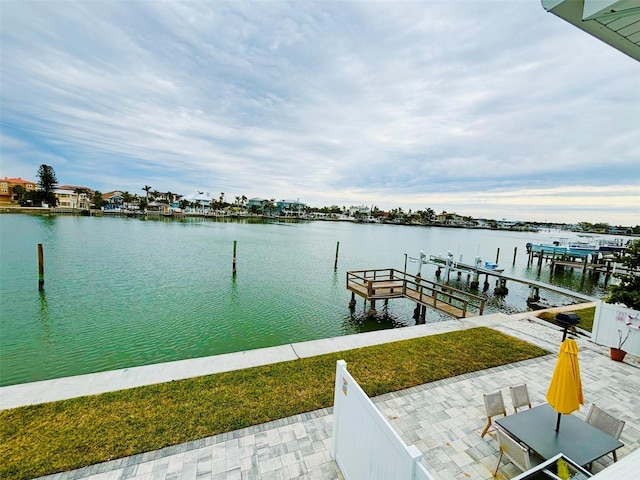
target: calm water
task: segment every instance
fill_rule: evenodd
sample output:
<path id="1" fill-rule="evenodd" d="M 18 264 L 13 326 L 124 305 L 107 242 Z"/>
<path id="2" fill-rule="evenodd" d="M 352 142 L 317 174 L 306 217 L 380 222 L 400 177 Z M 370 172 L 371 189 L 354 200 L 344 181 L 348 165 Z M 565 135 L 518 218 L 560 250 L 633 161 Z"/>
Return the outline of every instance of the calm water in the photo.
<path id="1" fill-rule="evenodd" d="M 345 286 L 345 271 L 370 268 L 404 268 L 405 254 L 416 257 L 422 249 L 428 254 L 463 253 L 470 264 L 478 253 L 486 261 L 495 261 L 497 248 L 501 248 L 500 263 L 508 273 L 537 279 L 535 269 L 526 270 L 525 243 L 547 240 L 552 233 L 519 233 L 473 230 L 325 222 L 283 223 L 224 222 L 198 219 L 174 220 L 0 215 L 0 385 L 11 384 L 265 347 L 397 326 L 413 325 L 411 301 L 391 300 L 388 319 L 366 319 L 361 299 L 353 315 L 348 308 L 350 295 Z M 509 283 L 510 294 L 505 298 L 488 297 L 488 311 L 526 311 L 527 288 Z M 45 292 L 37 292 L 37 243 L 43 243 L 45 255 Z M 566 286 L 579 289 L 580 275 L 555 278 Z M 603 287 L 586 283 L 583 292 L 602 296 Z M 237 240 L 237 274 L 234 280 L 232 273 L 233 240 Z M 448 319 L 430 309 L 427 313 L 428 322 Z M 337 273 L 333 270 L 336 245 L 341 242 Z M 423 277 L 433 278 L 434 267 L 423 266 Z M 554 304 L 569 303 L 566 299 L 543 295 Z M 416 274 L 417 264 L 408 263 L 408 271 Z M 512 268 L 514 247 L 518 248 L 516 263 Z M 540 279 L 548 280 L 547 268 Z"/>

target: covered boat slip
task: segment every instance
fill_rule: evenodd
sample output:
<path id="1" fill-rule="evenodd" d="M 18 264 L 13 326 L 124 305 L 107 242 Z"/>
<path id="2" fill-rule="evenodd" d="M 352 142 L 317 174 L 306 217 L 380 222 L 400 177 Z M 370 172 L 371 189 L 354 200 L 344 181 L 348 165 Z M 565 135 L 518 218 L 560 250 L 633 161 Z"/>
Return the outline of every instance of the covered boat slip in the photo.
<path id="1" fill-rule="evenodd" d="M 391 268 L 354 271 L 348 271 L 346 277 L 347 289 L 352 292 L 351 306 L 355 307 L 355 294 L 371 302 L 371 308 L 375 311 L 375 301 L 380 300 L 388 301 L 393 298 L 407 298 L 417 303 L 416 312 L 421 309 L 420 317 L 424 319 L 424 311 L 427 306 L 448 314 L 456 318 L 464 318 L 483 314 L 485 302 L 484 298 L 458 289 L 443 285 Z"/>

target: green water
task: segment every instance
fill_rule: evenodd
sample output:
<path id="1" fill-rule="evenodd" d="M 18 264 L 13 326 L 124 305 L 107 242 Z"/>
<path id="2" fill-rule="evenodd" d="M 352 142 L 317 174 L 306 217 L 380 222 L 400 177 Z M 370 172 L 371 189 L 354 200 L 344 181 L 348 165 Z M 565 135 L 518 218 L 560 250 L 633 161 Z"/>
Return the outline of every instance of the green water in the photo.
<path id="1" fill-rule="evenodd" d="M 389 319 L 366 319 L 362 300 L 353 313 L 348 310 L 350 295 L 345 286 L 345 271 L 370 268 L 404 268 L 404 252 L 416 257 L 421 249 L 430 254 L 464 252 L 469 263 L 478 252 L 485 260 L 495 260 L 497 248 L 501 248 L 501 264 L 508 265 L 507 272 L 535 277 L 535 272 L 526 270 L 525 242 L 541 240 L 540 234 L 328 222 L 276 223 L 225 222 L 197 219 L 155 220 L 60 216 L 0 215 L 0 385 L 12 384 L 244 350 L 413 324 L 411 303 L 402 299 L 390 302 Z M 488 296 L 488 311 L 525 311 L 526 287 L 513 286 L 507 298 Z M 37 243 L 44 245 L 45 265 L 45 290 L 37 292 Z M 237 240 L 237 276 L 232 275 L 233 242 Z M 426 321 L 445 321 L 442 315 L 429 310 Z M 334 271 L 336 243 L 340 242 L 338 269 Z M 511 267 L 515 246 L 520 252 L 515 266 Z M 415 273 L 416 265 L 409 263 L 408 271 Z M 599 286 L 587 286 L 597 295 Z M 426 265 L 422 274 L 433 274 Z"/>

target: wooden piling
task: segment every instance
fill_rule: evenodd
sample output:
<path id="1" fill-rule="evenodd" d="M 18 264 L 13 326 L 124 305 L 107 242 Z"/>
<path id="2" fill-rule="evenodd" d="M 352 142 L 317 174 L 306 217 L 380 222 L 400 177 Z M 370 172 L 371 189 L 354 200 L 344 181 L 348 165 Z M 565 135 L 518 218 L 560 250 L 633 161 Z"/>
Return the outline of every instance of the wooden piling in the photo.
<path id="1" fill-rule="evenodd" d="M 233 255 L 232 274 L 235 275 L 236 275 L 237 271 L 236 265 L 237 259 L 236 255 L 237 247 L 237 242 L 238 241 L 234 240 L 233 247 Z"/>
<path id="2" fill-rule="evenodd" d="M 337 269 L 339 253 L 339 247 L 340 243 L 341 242 L 337 241 L 335 257 L 334 266 L 334 271 L 338 270 Z"/>
<path id="3" fill-rule="evenodd" d="M 517 246 L 515 247 L 514 248 L 513 262 L 512 266 L 515 266 L 516 261 L 517 251 L 518 247 Z"/>
<path id="4" fill-rule="evenodd" d="M 495 263 L 498 264 L 499 262 L 500 248 L 497 248 L 496 260 Z"/>
<path id="5" fill-rule="evenodd" d="M 40 242 L 37 247 L 38 255 L 38 283 L 39 291 L 42 291 L 44 288 L 44 261 L 43 246 Z"/>

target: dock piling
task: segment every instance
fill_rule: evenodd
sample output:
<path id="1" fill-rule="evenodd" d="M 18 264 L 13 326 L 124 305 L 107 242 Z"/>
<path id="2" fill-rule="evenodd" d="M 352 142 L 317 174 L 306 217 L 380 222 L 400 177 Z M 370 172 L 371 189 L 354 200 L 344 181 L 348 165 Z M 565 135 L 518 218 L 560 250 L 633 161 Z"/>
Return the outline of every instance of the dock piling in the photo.
<path id="1" fill-rule="evenodd" d="M 515 266 L 516 261 L 517 251 L 518 247 L 516 247 L 518 246 L 514 247 L 514 251 L 513 260 L 512 266 Z"/>
<path id="2" fill-rule="evenodd" d="M 337 269 L 339 253 L 339 247 L 340 243 L 338 240 L 337 242 L 335 256 L 334 267 L 334 271 L 338 270 Z"/>
<path id="3" fill-rule="evenodd" d="M 37 248 L 38 254 L 38 285 L 39 291 L 43 291 L 44 287 L 44 263 L 43 244 L 39 243 Z"/>
<path id="4" fill-rule="evenodd" d="M 236 256 L 237 242 L 238 241 L 234 240 L 233 247 L 233 255 L 232 274 L 235 276 L 237 272 L 236 265 L 237 258 Z"/>

